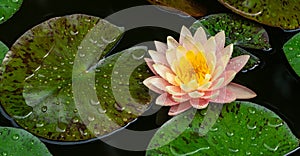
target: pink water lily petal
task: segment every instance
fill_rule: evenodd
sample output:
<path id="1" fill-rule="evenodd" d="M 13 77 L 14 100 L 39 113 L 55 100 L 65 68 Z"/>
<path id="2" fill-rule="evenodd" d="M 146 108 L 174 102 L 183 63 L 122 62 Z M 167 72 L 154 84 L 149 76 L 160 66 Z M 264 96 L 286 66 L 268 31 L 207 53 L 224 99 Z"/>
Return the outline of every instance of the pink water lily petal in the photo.
<path id="1" fill-rule="evenodd" d="M 164 79 L 160 77 L 153 77 L 153 78 L 149 80 L 149 83 L 156 87 L 157 88 L 158 88 L 166 92 L 166 87 L 172 85 L 169 83 Z"/>
<path id="2" fill-rule="evenodd" d="M 149 88 L 151 90 L 159 94 L 163 94 L 164 92 L 164 91 L 156 87 L 149 82 L 154 78 L 160 78 L 157 76 L 153 76 L 151 77 L 150 77 L 144 80 L 143 83 L 143 84 Z"/>
<path id="3" fill-rule="evenodd" d="M 209 100 L 205 99 L 195 98 L 197 99 L 190 99 L 190 103 L 194 108 L 199 109 L 203 109 L 207 107 L 209 103 Z"/>
<path id="4" fill-rule="evenodd" d="M 154 61 L 152 59 L 146 58 L 144 59 L 147 65 L 152 72 L 153 74 L 158 75 L 157 73 L 153 67 Z"/>
<path id="5" fill-rule="evenodd" d="M 170 94 L 177 96 L 182 96 L 187 94 L 187 93 L 183 91 L 180 87 L 176 86 L 167 86 L 166 89 L 166 91 Z"/>
<path id="6" fill-rule="evenodd" d="M 169 65 L 164 54 L 163 54 L 156 51 L 150 50 L 148 52 L 150 55 L 153 61 L 157 64 L 162 64 L 166 66 L 167 66 Z"/>
<path id="7" fill-rule="evenodd" d="M 192 107 L 189 101 L 185 102 L 184 102 L 177 105 L 172 106 L 169 111 L 168 114 L 168 115 L 173 116 L 177 115 L 191 108 Z"/>
<path id="8" fill-rule="evenodd" d="M 256 93 L 244 86 L 234 83 L 230 83 L 227 87 L 227 89 L 228 89 L 235 94 L 236 98 L 239 99 L 246 99 L 253 98 L 257 96 Z"/>
<path id="9" fill-rule="evenodd" d="M 180 103 L 190 100 L 192 98 L 187 94 L 181 96 L 173 95 L 172 94 L 172 99 L 177 102 Z"/>
<path id="10" fill-rule="evenodd" d="M 167 49 L 167 45 L 165 43 L 157 41 L 154 41 L 154 42 L 157 52 L 164 54 L 165 54 Z"/>
<path id="11" fill-rule="evenodd" d="M 224 71 L 222 75 L 218 78 L 220 79 L 214 81 L 211 87 L 211 88 L 208 89 L 210 90 L 215 90 L 223 87 L 229 84 L 234 78 L 237 73 L 235 71 L 231 70 L 227 71 Z M 221 80 L 224 82 L 221 84 L 219 84 L 219 80 Z"/>
<path id="12" fill-rule="evenodd" d="M 169 36 L 167 38 L 167 45 L 169 49 L 176 49 L 179 45 L 179 44 L 173 37 Z"/>
<path id="13" fill-rule="evenodd" d="M 203 46 L 207 41 L 207 37 L 205 32 L 203 28 L 201 27 L 199 27 L 196 31 L 194 35 L 194 40 L 197 42 L 201 43 Z"/>
<path id="14" fill-rule="evenodd" d="M 187 48 L 186 50 L 185 47 L 182 46 L 178 46 L 176 49 L 176 56 L 177 60 L 180 60 L 183 56 L 184 58 L 187 52 Z"/>
<path id="15" fill-rule="evenodd" d="M 202 91 L 204 91 L 208 89 L 208 87 L 209 89 L 212 84 L 212 82 L 208 82 L 198 87 L 197 90 Z"/>
<path id="16" fill-rule="evenodd" d="M 167 61 L 173 72 L 175 72 L 174 61 L 178 60 L 177 59 L 176 53 L 176 49 L 168 49 L 166 52 L 166 57 Z"/>
<path id="17" fill-rule="evenodd" d="M 165 79 L 166 79 L 166 73 L 174 74 L 172 70 L 164 65 L 160 64 L 153 64 L 154 71 L 155 70 L 158 74 L 158 75 Z"/>
<path id="18" fill-rule="evenodd" d="M 242 55 L 231 59 L 228 64 L 226 68 L 226 70 L 234 70 L 235 72 L 239 72 L 246 64 L 248 61 L 250 57 L 249 55 Z"/>
<path id="19" fill-rule="evenodd" d="M 215 37 L 210 37 L 206 43 L 204 45 L 205 53 L 211 53 L 215 55 L 216 51 L 216 44 Z"/>
<path id="20" fill-rule="evenodd" d="M 191 31 L 190 33 L 189 29 L 184 26 L 183 26 L 181 30 L 179 41 L 179 45 L 180 43 L 182 46 L 184 38 L 187 36 L 192 36 Z"/>
<path id="21" fill-rule="evenodd" d="M 229 61 L 233 51 L 233 44 L 231 44 L 227 46 L 218 53 L 218 51 L 216 55 L 217 57 L 217 62 L 216 67 L 220 69 L 215 70 L 213 74 L 212 75 L 212 81 L 213 81 L 219 77 L 220 76 L 220 72 L 222 73 L 225 69 Z"/>
<path id="22" fill-rule="evenodd" d="M 184 40 L 183 38 L 183 43 L 182 43 L 184 47 L 188 50 L 190 50 L 196 53 L 199 52 L 205 53 L 204 52 L 205 50 L 203 45 L 199 43 L 197 44 L 194 42 L 192 37 L 190 36 L 185 36 Z"/>
<path id="23" fill-rule="evenodd" d="M 166 80 L 171 84 L 175 86 L 179 86 L 178 82 L 176 82 L 176 76 L 174 74 L 170 73 L 166 73 Z"/>
<path id="24" fill-rule="evenodd" d="M 194 91 L 187 94 L 192 98 L 199 98 L 205 95 L 205 93 L 204 92 Z"/>
<path id="25" fill-rule="evenodd" d="M 198 84 L 196 80 L 192 80 L 187 84 L 181 84 L 180 86 L 182 90 L 186 92 L 190 92 L 196 90 L 197 90 L 198 86 Z"/>
<path id="26" fill-rule="evenodd" d="M 225 44 L 225 33 L 226 32 L 222 31 L 220 32 L 215 35 L 216 47 L 216 51 L 220 51 L 224 48 Z"/>
<path id="27" fill-rule="evenodd" d="M 157 105 L 166 106 L 171 106 L 178 105 L 179 103 L 172 100 L 170 95 L 168 93 L 165 93 L 161 94 L 161 95 L 157 97 L 156 102 Z"/>
<path id="28" fill-rule="evenodd" d="M 205 95 L 200 98 L 204 99 L 212 99 L 216 98 L 219 94 L 220 91 L 219 90 L 216 90 L 212 91 L 205 91 Z"/>
<path id="29" fill-rule="evenodd" d="M 221 103 L 229 103 L 235 100 L 236 100 L 236 96 L 235 95 L 231 90 L 227 89 L 227 87 L 223 87 L 223 88 L 219 90 L 219 94 L 216 98 L 210 99 L 210 102 Z"/>

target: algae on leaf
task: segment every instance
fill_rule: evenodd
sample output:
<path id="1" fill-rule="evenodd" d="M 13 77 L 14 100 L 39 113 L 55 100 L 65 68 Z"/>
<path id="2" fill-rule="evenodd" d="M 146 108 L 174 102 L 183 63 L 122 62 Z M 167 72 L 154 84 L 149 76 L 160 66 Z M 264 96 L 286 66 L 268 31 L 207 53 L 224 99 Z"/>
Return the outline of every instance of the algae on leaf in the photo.
<path id="1" fill-rule="evenodd" d="M 284 155 L 297 148 L 299 145 L 298 139 L 293 134 L 285 122 L 273 112 L 261 106 L 248 102 L 234 102 L 224 105 L 219 118 L 215 124 L 205 136 L 199 136 L 199 129 L 207 110 L 195 110 L 192 109 L 173 118 L 166 123 L 156 132 L 149 145 L 146 155 L 201 155 Z M 190 124 L 186 124 L 189 120 Z"/>

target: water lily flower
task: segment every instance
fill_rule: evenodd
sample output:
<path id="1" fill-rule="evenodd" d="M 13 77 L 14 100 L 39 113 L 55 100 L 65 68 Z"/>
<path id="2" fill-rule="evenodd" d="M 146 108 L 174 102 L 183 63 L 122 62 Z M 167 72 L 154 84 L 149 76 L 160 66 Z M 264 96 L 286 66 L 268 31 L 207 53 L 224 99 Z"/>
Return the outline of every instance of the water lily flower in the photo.
<path id="1" fill-rule="evenodd" d="M 253 91 L 241 85 L 231 82 L 235 76 L 245 65 L 249 59 L 250 55 L 243 55 L 230 59 L 233 51 L 233 43 L 225 47 L 225 34 L 223 30 L 214 36 L 208 39 L 204 30 L 200 26 L 193 36 L 185 26 L 183 26 L 180 34 L 179 43 L 171 36 L 167 37 L 167 44 L 161 42 L 155 41 L 155 44 L 157 51 L 149 50 L 149 53 L 152 59 L 148 58 L 145 58 L 146 63 L 155 75 L 144 80 L 143 84 L 155 92 L 160 94 L 156 100 L 156 104 L 164 106 L 171 106 L 168 115 L 176 115 L 185 111 L 193 107 L 197 109 L 203 109 L 207 107 L 209 102 L 220 103 L 222 104 L 231 102 L 237 99 L 246 99 L 255 97 L 256 95 Z"/>

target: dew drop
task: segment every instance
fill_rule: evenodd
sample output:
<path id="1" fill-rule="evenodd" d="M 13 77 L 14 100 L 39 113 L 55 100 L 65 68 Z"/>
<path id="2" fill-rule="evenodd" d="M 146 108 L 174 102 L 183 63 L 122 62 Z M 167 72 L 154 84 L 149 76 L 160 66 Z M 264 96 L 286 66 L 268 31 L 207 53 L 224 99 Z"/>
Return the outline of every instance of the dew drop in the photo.
<path id="1" fill-rule="evenodd" d="M 97 40 L 89 39 L 90 42 L 94 44 L 98 43 L 97 42 Z"/>
<path id="2" fill-rule="evenodd" d="M 118 71 L 114 71 L 114 74 L 118 74 Z"/>
<path id="3" fill-rule="evenodd" d="M 0 16 L 0 21 L 2 21 L 6 18 L 2 16 L 1 18 Z"/>
<path id="4" fill-rule="evenodd" d="M 251 155 L 251 152 L 247 151 L 246 152 L 245 154 L 247 155 Z"/>
<path id="5" fill-rule="evenodd" d="M 67 128 L 67 124 L 66 124 L 62 122 L 58 122 L 56 127 L 56 131 L 61 133 L 65 132 Z"/>
<path id="6" fill-rule="evenodd" d="M 235 134 L 232 132 L 226 132 L 226 135 L 230 137 L 231 137 Z"/>
<path id="7" fill-rule="evenodd" d="M 291 47 L 288 49 L 292 51 L 294 49 Z"/>
<path id="8" fill-rule="evenodd" d="M 133 51 L 131 54 L 132 58 L 136 60 L 140 60 L 144 58 L 145 54 L 146 54 L 145 51 Z"/>
<path id="9" fill-rule="evenodd" d="M 75 63 L 71 61 L 70 60 L 69 64 L 72 65 Z"/>
<path id="10" fill-rule="evenodd" d="M 248 123 L 247 126 L 247 127 L 249 130 L 253 130 L 257 128 L 255 124 Z"/>
<path id="11" fill-rule="evenodd" d="M 211 127 L 209 130 L 213 132 L 216 132 L 218 129 L 218 127 Z"/>
<path id="12" fill-rule="evenodd" d="M 70 33 L 70 34 L 74 36 L 79 34 L 79 31 L 75 31 L 71 30 Z"/>
<path id="13" fill-rule="evenodd" d="M 12 0 L 12 2 L 16 3 L 20 0 Z"/>
<path id="14" fill-rule="evenodd" d="M 283 125 L 283 121 L 281 119 L 277 118 L 273 118 L 268 121 L 268 126 L 275 128 L 279 127 Z"/>
<path id="15" fill-rule="evenodd" d="M 80 53 L 79 56 L 80 57 L 82 58 L 86 56 L 85 55 L 84 53 Z"/>
<path id="16" fill-rule="evenodd" d="M 2 152 L 1 155 L 2 156 L 6 156 L 9 155 L 5 152 Z"/>
<path id="17" fill-rule="evenodd" d="M 124 111 L 125 109 L 126 108 L 121 106 L 117 103 L 115 103 L 114 106 L 118 111 Z"/>
<path id="18" fill-rule="evenodd" d="M 19 135 L 17 134 L 16 134 L 12 136 L 12 139 L 16 141 L 17 140 L 19 139 Z"/>
<path id="19" fill-rule="evenodd" d="M 231 152 L 235 153 L 239 152 L 239 149 L 231 148 L 227 149 Z"/>
<path id="20" fill-rule="evenodd" d="M 78 117 L 74 117 L 72 120 L 73 123 L 78 123 L 79 122 L 79 118 Z"/>
<path id="21" fill-rule="evenodd" d="M 103 108 L 99 108 L 97 109 L 99 113 L 103 114 L 106 113 L 106 110 L 102 109 Z"/>
<path id="22" fill-rule="evenodd" d="M 57 70 L 59 68 L 57 67 L 53 67 L 53 70 Z"/>
<path id="23" fill-rule="evenodd" d="M 255 114 L 256 110 L 255 108 L 249 107 L 248 110 L 249 113 L 254 114 Z"/>
<path id="24" fill-rule="evenodd" d="M 90 102 L 91 105 L 95 106 L 100 104 L 101 103 L 97 100 L 95 100 L 91 99 Z"/>
<path id="25" fill-rule="evenodd" d="M 115 39 L 111 40 L 103 38 L 105 37 L 103 36 L 101 36 L 101 40 L 102 39 L 104 43 L 108 43 L 108 44 L 113 42 L 117 40 Z"/>
<path id="26" fill-rule="evenodd" d="M 105 75 L 102 76 L 105 78 L 109 77 L 105 74 Z"/>
<path id="27" fill-rule="evenodd" d="M 204 116 L 206 115 L 207 111 L 208 110 L 204 109 L 200 111 L 200 114 Z"/>
<path id="28" fill-rule="evenodd" d="M 100 133 L 99 130 L 94 130 L 94 134 L 97 135 L 101 134 Z"/>
<path id="29" fill-rule="evenodd" d="M 44 126 L 44 122 L 43 121 L 39 121 L 36 123 L 36 127 L 39 128 Z"/>
<path id="30" fill-rule="evenodd" d="M 78 109 L 74 109 L 73 111 L 74 113 L 78 113 Z"/>
<path id="31" fill-rule="evenodd" d="M 273 147 L 269 146 L 268 144 L 264 143 L 263 146 L 267 149 L 274 152 L 277 151 L 280 145 L 281 144 L 277 144 L 277 146 Z"/>
<path id="32" fill-rule="evenodd" d="M 89 116 L 88 119 L 90 122 L 94 121 L 96 119 L 92 116 Z"/>
<path id="33" fill-rule="evenodd" d="M 300 54 L 297 54 L 296 57 L 299 58 L 300 58 Z"/>
<path id="34" fill-rule="evenodd" d="M 101 86 L 105 89 L 110 88 L 106 85 Z"/>
<path id="35" fill-rule="evenodd" d="M 47 106 L 42 106 L 41 111 L 45 113 L 46 111 L 47 113 Z"/>

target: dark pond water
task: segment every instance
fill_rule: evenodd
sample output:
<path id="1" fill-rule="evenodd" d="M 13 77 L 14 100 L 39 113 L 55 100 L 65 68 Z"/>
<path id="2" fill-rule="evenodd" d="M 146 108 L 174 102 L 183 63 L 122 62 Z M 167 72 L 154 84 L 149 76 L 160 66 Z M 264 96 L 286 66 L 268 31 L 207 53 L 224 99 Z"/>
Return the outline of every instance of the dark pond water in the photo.
<path id="1" fill-rule="evenodd" d="M 263 105 L 279 114 L 288 124 L 296 136 L 300 139 L 300 104 L 299 100 L 300 96 L 300 79 L 291 68 L 288 63 L 281 48 L 285 42 L 298 32 L 285 32 L 281 29 L 264 26 L 269 34 L 271 43 L 273 50 L 267 52 L 261 51 L 251 51 L 262 60 L 261 65 L 254 70 L 247 73 L 241 73 L 236 77 L 235 81 L 245 85 L 254 90 L 259 96 L 251 101 Z M 26 31 L 36 25 L 52 17 L 81 13 L 96 16 L 103 18 L 120 10 L 135 6 L 150 4 L 143 0 L 104 0 L 100 1 L 92 0 L 24 0 L 24 4 L 20 10 L 13 18 L 0 26 L 0 40 L 10 46 Z M 145 155 L 144 151 L 135 152 L 118 149 L 108 145 L 99 140 L 88 143 L 77 145 L 56 145 L 45 143 L 53 155 L 83 155 L 92 152 L 98 155 L 108 155 L 112 156 L 127 155 Z M 141 42 L 156 40 L 164 41 L 168 35 L 179 36 L 176 33 L 165 29 L 150 27 L 145 27 L 126 32 L 121 42 L 113 51 L 116 52 L 130 47 Z M 156 124 L 156 114 L 142 117 L 128 127 L 128 129 L 139 130 L 149 130 L 159 127 L 162 123 Z M 225 12 L 231 12 L 214 0 L 205 3 L 207 7 L 209 14 Z M 12 126 L 10 121 L 0 115 L 0 126 Z M 166 114 L 168 110 L 164 108 L 159 111 L 161 120 L 165 122 L 168 118 Z M 169 14 L 166 12 L 157 10 L 163 14 Z M 299 151 L 294 155 L 300 155 Z"/>

